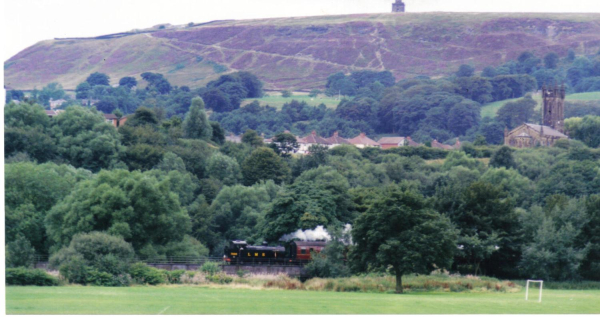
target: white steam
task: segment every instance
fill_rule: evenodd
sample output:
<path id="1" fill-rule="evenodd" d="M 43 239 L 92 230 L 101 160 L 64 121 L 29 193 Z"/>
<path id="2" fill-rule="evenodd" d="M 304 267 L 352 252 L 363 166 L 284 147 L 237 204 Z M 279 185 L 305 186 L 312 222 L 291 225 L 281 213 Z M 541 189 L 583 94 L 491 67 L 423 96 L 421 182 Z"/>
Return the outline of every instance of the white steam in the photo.
<path id="1" fill-rule="evenodd" d="M 315 241 L 319 240 L 323 241 L 330 241 L 331 237 L 325 228 L 321 224 L 314 229 L 300 230 L 300 229 L 292 233 L 284 235 L 278 240 L 283 241 L 289 241 L 294 239 L 298 239 L 302 241 Z M 345 224 L 342 236 L 345 237 L 349 237 L 352 229 L 352 224 Z"/>

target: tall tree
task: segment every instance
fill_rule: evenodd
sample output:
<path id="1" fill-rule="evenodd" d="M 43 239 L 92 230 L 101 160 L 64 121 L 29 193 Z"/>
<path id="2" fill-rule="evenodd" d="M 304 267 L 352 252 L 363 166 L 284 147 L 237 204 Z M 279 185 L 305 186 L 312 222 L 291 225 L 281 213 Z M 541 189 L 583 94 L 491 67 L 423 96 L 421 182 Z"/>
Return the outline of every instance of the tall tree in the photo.
<path id="1" fill-rule="evenodd" d="M 352 248 L 350 256 L 354 270 L 363 270 L 368 267 L 384 269 L 391 266 L 396 276 L 396 293 L 403 293 L 402 275 L 410 273 L 429 273 L 435 268 L 449 268 L 456 248 L 457 233 L 449 219 L 429 208 L 421 195 L 410 191 L 402 191 L 398 187 L 390 186 L 378 198 L 368 210 L 357 218 L 352 229 L 352 238 L 356 245 Z"/>
<path id="2" fill-rule="evenodd" d="M 287 165 L 271 148 L 259 147 L 250 154 L 243 163 L 242 166 L 243 181 L 244 185 L 249 186 L 254 184 L 258 181 L 272 179 L 278 184 L 282 183 L 288 179 L 290 173 L 290 169 Z"/>
<path id="3" fill-rule="evenodd" d="M 98 72 L 94 72 L 87 77 L 86 81 L 91 87 L 98 85 L 108 86 L 109 84 L 109 76 L 103 73 Z"/>
<path id="4" fill-rule="evenodd" d="M 195 139 L 199 139 L 210 140 L 212 136 L 212 128 L 205 113 L 204 108 L 204 101 L 199 97 L 194 97 L 192 101 L 190 108 L 184 120 L 183 125 L 183 131 L 186 138 Z"/>

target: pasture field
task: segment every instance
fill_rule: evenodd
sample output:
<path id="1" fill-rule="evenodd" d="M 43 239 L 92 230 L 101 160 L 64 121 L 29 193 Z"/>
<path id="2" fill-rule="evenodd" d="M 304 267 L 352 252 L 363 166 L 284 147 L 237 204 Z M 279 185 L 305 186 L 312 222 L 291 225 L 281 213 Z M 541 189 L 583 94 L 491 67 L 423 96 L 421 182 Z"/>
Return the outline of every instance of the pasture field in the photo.
<path id="1" fill-rule="evenodd" d="M 326 105 L 326 107 L 334 109 L 336 108 L 340 101 L 334 97 L 328 97 L 323 94 L 321 94 L 314 98 L 309 97 L 308 93 L 300 92 L 293 92 L 293 96 L 286 98 L 282 97 L 279 92 L 270 91 L 266 93 L 269 95 L 261 98 L 254 98 L 244 99 L 241 105 L 242 107 L 256 100 L 263 106 L 269 105 L 269 106 L 277 108 L 280 111 L 285 103 L 289 103 L 293 100 L 301 101 L 305 101 L 308 105 L 313 106 L 317 106 L 322 103 Z"/>
<path id="2" fill-rule="evenodd" d="M 6 314 L 13 314 L 462 314 L 565 314 L 600 313 L 600 290 L 543 290 L 543 303 L 524 300 L 524 290 L 514 293 L 487 293 L 416 292 L 400 295 L 394 294 L 335 292 L 301 291 L 266 289 L 223 288 L 191 286 L 142 286 L 117 288 L 111 287 L 93 287 L 75 286 L 53 287 L 14 287 L 6 287 Z"/>
<path id="3" fill-rule="evenodd" d="M 498 109 L 502 107 L 505 103 L 517 100 L 521 98 L 513 98 L 515 99 L 510 99 L 498 101 L 486 104 L 482 106 L 481 111 L 481 117 L 495 117 Z M 585 93 L 579 93 L 566 95 L 565 100 L 568 101 L 593 101 L 600 100 L 600 92 L 589 92 Z M 533 95 L 533 99 L 537 102 L 536 111 L 540 111 L 542 102 L 541 95 L 537 93 Z"/>

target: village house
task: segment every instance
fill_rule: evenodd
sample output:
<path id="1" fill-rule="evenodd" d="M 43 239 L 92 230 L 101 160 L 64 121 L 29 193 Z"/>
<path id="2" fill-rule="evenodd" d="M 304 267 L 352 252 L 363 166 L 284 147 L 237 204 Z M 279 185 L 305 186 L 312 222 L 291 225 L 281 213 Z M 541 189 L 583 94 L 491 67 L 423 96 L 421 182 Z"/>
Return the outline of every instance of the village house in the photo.
<path id="1" fill-rule="evenodd" d="M 112 114 L 105 114 L 107 113 L 103 114 L 106 122 L 111 124 L 112 125 L 116 128 L 116 127 L 120 126 L 119 123 L 119 118 L 117 118 L 117 116 L 111 113 Z"/>
<path id="2" fill-rule="evenodd" d="M 54 99 L 50 98 L 49 103 L 50 109 L 52 109 L 52 110 L 58 107 L 59 107 L 66 102 L 68 101 L 64 99 L 52 100 Z"/>
<path id="3" fill-rule="evenodd" d="M 348 140 L 349 142 L 359 148 L 373 147 L 377 147 L 380 148 L 381 146 L 379 143 L 367 137 L 365 133 L 363 132 L 362 132 L 356 137 Z"/>
<path id="4" fill-rule="evenodd" d="M 229 133 L 231 134 L 227 136 L 226 135 L 225 140 L 233 143 L 242 143 L 241 139 L 241 135 L 239 136 L 232 133 Z"/>
<path id="5" fill-rule="evenodd" d="M 330 142 L 330 146 L 328 147 L 332 148 L 339 145 L 344 144 L 351 144 L 349 141 L 339 136 L 338 131 L 335 131 L 331 137 L 325 139 L 329 142 Z"/>
<path id="6" fill-rule="evenodd" d="M 313 130 L 310 134 L 304 137 L 297 137 L 297 141 L 299 145 L 298 153 L 302 154 L 306 154 L 310 152 L 309 151 L 310 146 L 314 145 L 318 145 L 323 146 L 328 148 L 332 145 L 331 142 L 326 139 L 319 136 L 317 136 L 316 131 Z"/>
<path id="7" fill-rule="evenodd" d="M 418 146 L 422 145 L 412 140 L 411 137 L 382 137 L 377 141 L 381 146 L 382 149 L 386 149 L 404 146 Z"/>
<path id="8" fill-rule="evenodd" d="M 460 149 L 461 145 L 461 144 L 458 138 L 457 138 L 454 145 L 449 145 L 438 142 L 435 138 L 431 143 L 431 147 L 433 148 L 436 148 L 448 150 Z"/>

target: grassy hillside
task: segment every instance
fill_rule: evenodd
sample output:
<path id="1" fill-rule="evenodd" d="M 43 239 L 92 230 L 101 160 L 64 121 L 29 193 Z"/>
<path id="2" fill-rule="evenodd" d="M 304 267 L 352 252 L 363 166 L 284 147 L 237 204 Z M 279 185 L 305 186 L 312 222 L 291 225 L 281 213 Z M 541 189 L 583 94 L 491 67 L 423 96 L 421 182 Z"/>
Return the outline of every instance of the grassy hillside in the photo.
<path id="1" fill-rule="evenodd" d="M 338 71 L 348 72 L 354 70 L 389 70 L 399 79 L 420 75 L 439 76 L 455 71 L 460 64 L 468 63 L 480 70 L 485 66 L 501 64 L 528 49 L 542 55 L 552 50 L 563 56 L 572 48 L 579 54 L 596 53 L 600 47 L 600 14 L 512 14 L 472 13 L 416 13 L 396 14 L 389 13 L 234 21 L 220 21 L 187 27 L 172 27 L 162 30 L 148 30 L 82 39 L 61 39 L 44 41 L 26 49 L 4 63 L 6 87 L 17 89 L 32 89 L 56 80 L 69 90 L 90 73 L 97 71 L 108 73 L 114 84 L 122 76 L 136 76 L 147 71 L 163 73 L 174 84 L 198 87 L 228 71 L 247 70 L 254 72 L 266 82 L 266 89 L 305 90 L 322 87 L 328 75 Z"/>
<path id="2" fill-rule="evenodd" d="M 306 103 L 311 106 L 317 106 L 321 104 L 325 104 L 329 108 L 335 109 L 340 101 L 334 97 L 328 97 L 324 95 L 320 95 L 314 98 L 308 96 L 308 93 L 302 92 L 293 92 L 293 95 L 291 97 L 287 98 L 282 97 L 280 93 L 274 92 L 270 92 L 265 96 L 261 98 L 250 98 L 243 101 L 241 105 L 242 107 L 253 102 L 253 101 L 257 101 L 263 106 L 267 105 L 279 109 L 281 109 L 285 103 L 288 103 L 294 100 L 307 102 Z"/>
<path id="3" fill-rule="evenodd" d="M 504 100 L 486 104 L 481 108 L 481 117 L 495 117 L 497 112 L 505 103 L 513 101 L 520 99 L 518 98 L 512 99 Z M 587 93 L 579 93 L 566 95 L 565 100 L 568 101 L 600 101 L 600 92 L 589 92 Z M 541 109 L 542 101 L 540 94 L 534 94 L 533 98 L 537 103 L 536 110 L 538 111 Z"/>

